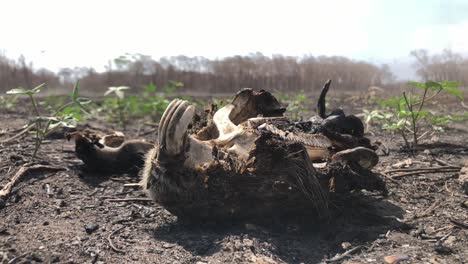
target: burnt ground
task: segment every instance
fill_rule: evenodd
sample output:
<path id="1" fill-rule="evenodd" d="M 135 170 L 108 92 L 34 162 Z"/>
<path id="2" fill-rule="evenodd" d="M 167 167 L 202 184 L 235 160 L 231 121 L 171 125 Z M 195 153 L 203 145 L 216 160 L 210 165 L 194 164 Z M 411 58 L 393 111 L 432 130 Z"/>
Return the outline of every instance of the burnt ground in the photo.
<path id="1" fill-rule="evenodd" d="M 389 192 L 388 196 L 362 191 L 354 193 L 335 201 L 332 205 L 334 212 L 329 220 L 295 219 L 264 219 L 260 222 L 253 221 L 194 224 L 182 223 L 174 216 L 153 202 L 132 199 L 147 197 L 138 187 L 124 185 L 139 182 L 138 175 L 103 175 L 89 173 L 75 156 L 73 144 L 63 139 L 52 139 L 45 142 L 39 154 L 40 160 L 67 168 L 60 172 L 36 171 L 27 174 L 14 189 L 4 208 L 0 209 L 0 263 L 221 263 L 322 263 L 352 249 L 348 255 L 337 259 L 336 263 L 382 263 L 387 255 L 406 255 L 408 259 L 399 263 L 464 263 L 468 260 L 467 211 L 467 194 L 461 184 L 462 172 L 446 172 L 409 175 L 396 179 L 385 178 Z M 458 123 L 432 139 L 414 156 L 400 150 L 401 138 L 374 126 L 372 139 L 381 141 L 390 154 L 381 153 L 381 160 L 375 170 L 382 171 L 399 168 L 415 168 L 439 166 L 441 161 L 457 166 L 468 166 L 468 125 Z M 0 187 L 4 186 L 12 176 L 29 158 L 33 149 L 32 141 L 28 137 L 0 145 Z M 22 127 L 27 117 L 27 111 L 1 111 L 0 118 L 0 141 L 14 134 L 10 131 Z M 127 137 L 154 140 L 153 127 L 135 123 L 126 133 Z M 97 130 L 113 130 L 113 125 L 100 120 L 92 120 L 87 123 Z M 354 109 L 358 104 L 351 101 L 342 101 L 347 109 Z"/>

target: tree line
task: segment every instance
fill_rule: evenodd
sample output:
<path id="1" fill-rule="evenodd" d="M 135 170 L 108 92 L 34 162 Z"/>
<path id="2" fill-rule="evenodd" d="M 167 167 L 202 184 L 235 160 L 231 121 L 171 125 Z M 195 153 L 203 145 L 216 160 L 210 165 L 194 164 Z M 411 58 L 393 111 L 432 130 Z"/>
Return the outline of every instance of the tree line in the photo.
<path id="1" fill-rule="evenodd" d="M 0 54 L 0 91 L 5 91 L 12 88 L 19 87 L 30 88 L 40 83 L 47 83 L 49 87 L 69 87 L 74 81 L 79 79 L 82 87 L 88 91 L 103 92 L 110 86 L 129 86 L 135 88 L 151 82 L 160 87 L 166 84 L 171 80 L 182 82 L 184 86 L 181 90 L 193 93 L 230 93 L 245 87 L 284 91 L 311 91 L 318 90 L 323 84 L 326 79 L 333 79 L 335 89 L 342 89 L 350 91 L 366 89 L 370 86 L 386 86 L 395 82 L 395 78 L 388 65 L 376 65 L 339 56 L 310 56 L 296 57 L 277 55 L 270 57 L 257 52 L 246 56 L 235 56 L 212 60 L 202 57 L 192 57 L 182 56 L 166 57 L 156 60 L 147 55 L 137 54 L 126 54 L 110 61 L 104 72 L 97 72 L 92 68 L 83 67 L 63 68 L 56 73 L 45 69 L 34 70 L 31 64 L 27 64 L 24 56 L 15 61 Z M 468 76 L 468 58 L 446 49 L 440 54 L 430 55 L 426 50 L 415 50 L 410 53 L 415 59 L 415 65 L 418 75 L 423 79 L 450 80 L 459 81 L 466 83 Z"/>

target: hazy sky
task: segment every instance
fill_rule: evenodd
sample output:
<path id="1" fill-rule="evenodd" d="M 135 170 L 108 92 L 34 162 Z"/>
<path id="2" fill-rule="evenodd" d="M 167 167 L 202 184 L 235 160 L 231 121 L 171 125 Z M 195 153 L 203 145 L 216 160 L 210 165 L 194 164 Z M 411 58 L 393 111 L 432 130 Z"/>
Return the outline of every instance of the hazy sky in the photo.
<path id="1" fill-rule="evenodd" d="M 44 67 L 54 70 L 62 67 L 89 66 L 102 70 L 107 61 L 125 53 L 140 53 L 150 55 L 154 58 L 177 55 L 202 56 L 213 58 L 234 55 L 244 55 L 259 51 L 266 55 L 277 54 L 301 56 L 305 54 L 320 55 L 341 55 L 376 62 L 386 62 L 407 57 L 411 49 L 424 48 L 437 53 L 446 47 L 458 52 L 468 52 L 468 0 L 342 0 L 307 1 L 241 0 L 230 1 L 216 0 L 114 1 L 94 0 L 66 1 L 40 0 L 1 0 L 0 5 L 0 51 L 12 59 L 24 54 L 28 61 L 33 61 L 35 68 Z"/>

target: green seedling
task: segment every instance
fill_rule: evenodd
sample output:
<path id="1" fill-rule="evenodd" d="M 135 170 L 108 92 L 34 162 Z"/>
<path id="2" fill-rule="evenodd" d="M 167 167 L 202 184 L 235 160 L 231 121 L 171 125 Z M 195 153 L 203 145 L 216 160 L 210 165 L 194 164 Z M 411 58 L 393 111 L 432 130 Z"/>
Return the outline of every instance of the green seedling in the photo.
<path id="1" fill-rule="evenodd" d="M 35 136 L 35 148 L 31 158 L 31 162 L 35 159 L 43 141 L 53 132 L 62 127 L 73 127 L 76 125 L 76 121 L 81 118 L 81 112 L 89 113 L 85 106 L 91 102 L 89 99 L 79 97 L 79 88 L 77 81 L 70 96 L 69 102 L 65 102 L 56 108 L 51 115 L 46 116 L 42 115 L 37 101 L 34 95 L 38 93 L 45 87 L 44 83 L 32 89 L 14 88 L 6 93 L 10 95 L 19 95 L 28 96 L 31 102 L 32 112 L 32 119 L 22 132 L 19 133 L 21 134 L 25 131 L 32 130 L 32 132 Z"/>
<path id="2" fill-rule="evenodd" d="M 122 126 L 123 130 L 126 130 L 126 126 L 127 120 L 125 116 L 125 113 L 129 105 L 129 103 L 126 99 L 125 94 L 125 90 L 129 90 L 130 88 L 131 87 L 124 86 L 121 86 L 117 87 L 109 87 L 107 91 L 104 94 L 104 96 L 108 96 L 112 94 L 116 97 L 113 98 L 116 100 L 112 100 L 112 104 L 114 105 L 115 110 L 117 110 L 119 122 Z"/>
<path id="3" fill-rule="evenodd" d="M 385 115 L 383 128 L 396 131 L 401 135 L 405 143 L 406 149 L 413 150 L 417 147 L 420 139 L 425 135 L 429 134 L 430 130 L 423 132 L 422 131 L 420 123 L 421 120 L 427 120 L 431 117 L 438 121 L 448 121 L 448 118 L 437 119 L 426 107 L 426 103 L 432 100 L 444 91 L 463 101 L 463 97 L 461 93 L 457 88 L 460 84 L 457 82 L 441 81 L 439 82 L 431 81 L 425 82 L 409 82 L 406 84 L 423 90 L 419 93 L 403 92 L 401 96 L 392 98 L 381 102 L 382 106 L 390 107 L 390 112 Z M 440 127 L 432 125 L 430 129 L 435 131 L 440 129 Z"/>
<path id="4" fill-rule="evenodd" d="M 170 102 L 169 98 L 176 89 L 183 86 L 182 82 L 170 81 L 160 89 L 152 82 L 149 83 L 138 88 L 138 92 L 130 95 L 128 95 L 124 92 L 130 88 L 124 86 L 118 87 L 110 87 L 105 94 L 107 96 L 112 94 L 116 96 L 112 97 L 107 97 L 99 110 L 104 112 L 111 121 L 117 121 L 122 125 L 124 129 L 130 119 L 139 118 L 144 118 L 149 117 L 154 123 L 158 120 Z"/>

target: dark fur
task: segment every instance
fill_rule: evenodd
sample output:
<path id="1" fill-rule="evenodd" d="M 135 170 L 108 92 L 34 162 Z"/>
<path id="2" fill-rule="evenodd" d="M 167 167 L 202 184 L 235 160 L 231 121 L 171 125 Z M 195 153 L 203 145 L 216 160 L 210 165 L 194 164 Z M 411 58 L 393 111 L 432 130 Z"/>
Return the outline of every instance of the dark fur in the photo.
<path id="1" fill-rule="evenodd" d="M 68 139 L 75 138 L 75 152 L 78 158 L 82 160 L 88 167 L 91 171 L 110 173 L 126 173 L 134 171 L 137 171 L 143 167 L 145 154 L 155 146 L 153 144 L 139 140 L 133 140 L 125 141 L 120 147 L 114 148 L 102 145 L 95 140 L 90 139 L 81 134 L 76 134 L 71 136 L 67 136 Z"/>

